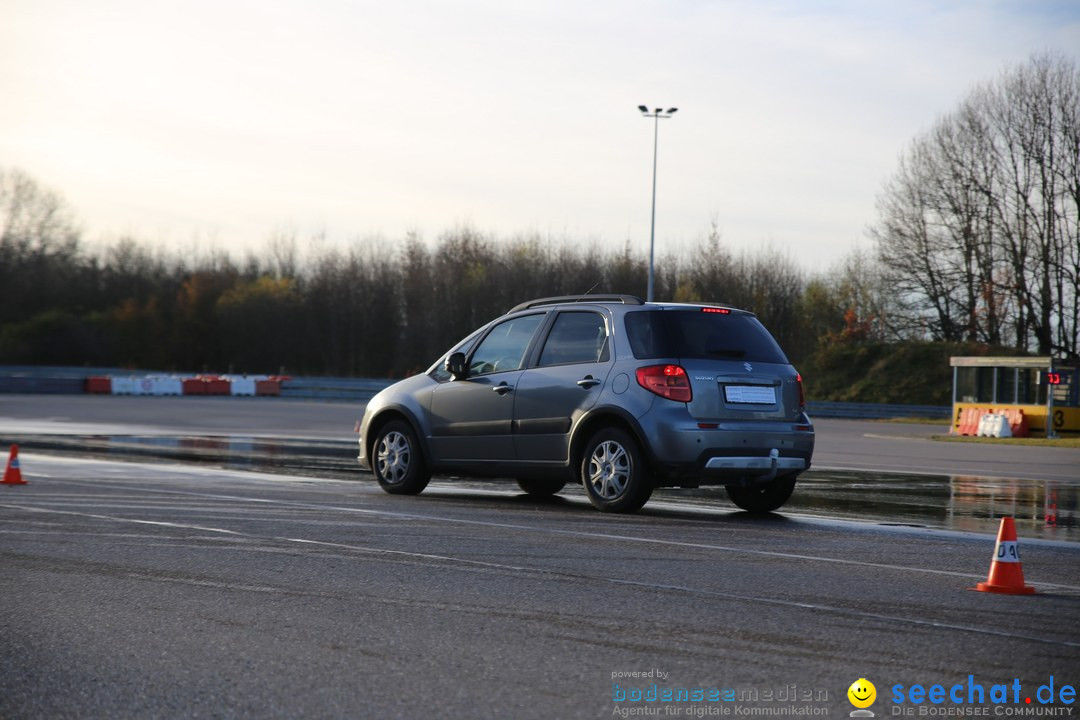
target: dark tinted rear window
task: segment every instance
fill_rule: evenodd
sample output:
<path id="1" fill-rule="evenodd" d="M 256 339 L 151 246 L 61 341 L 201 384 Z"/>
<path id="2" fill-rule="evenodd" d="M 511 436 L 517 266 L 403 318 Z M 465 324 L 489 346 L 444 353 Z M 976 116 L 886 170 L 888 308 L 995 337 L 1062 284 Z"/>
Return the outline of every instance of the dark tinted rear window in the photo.
<path id="1" fill-rule="evenodd" d="M 771 335 L 754 316 L 736 313 L 729 314 L 707 313 L 696 310 L 658 310 L 626 313 L 625 324 L 634 357 L 641 359 L 662 358 L 688 358 L 740 360 L 787 364 L 788 360 Z"/>

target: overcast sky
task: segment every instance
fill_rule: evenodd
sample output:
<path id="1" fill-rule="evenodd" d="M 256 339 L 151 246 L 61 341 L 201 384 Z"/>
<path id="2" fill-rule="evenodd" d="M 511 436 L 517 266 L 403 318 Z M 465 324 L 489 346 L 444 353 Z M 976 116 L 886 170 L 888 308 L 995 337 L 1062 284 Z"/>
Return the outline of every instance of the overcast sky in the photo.
<path id="1" fill-rule="evenodd" d="M 875 198 L 907 144 L 941 115 L 952 111 L 975 85 L 1043 50 L 1080 54 L 1080 3 L 1075 0 L 821 0 L 662 0 L 654 2 L 469 0 L 457 2 L 296 0 L 0 0 L 0 167 L 21 169 L 66 198 L 92 241 L 127 235 L 176 247 L 211 245 L 240 252 L 263 247 L 274 233 L 324 234 L 334 243 L 378 236 L 394 244 L 412 230 L 429 240 L 463 225 L 504 239 L 532 233 L 558 241 L 648 247 L 654 128 L 636 106 L 678 107 L 675 117 L 660 123 L 656 253 L 689 251 L 714 223 L 735 250 L 770 245 L 819 270 L 857 247 L 871 247 L 864 230 L 875 218 Z"/>

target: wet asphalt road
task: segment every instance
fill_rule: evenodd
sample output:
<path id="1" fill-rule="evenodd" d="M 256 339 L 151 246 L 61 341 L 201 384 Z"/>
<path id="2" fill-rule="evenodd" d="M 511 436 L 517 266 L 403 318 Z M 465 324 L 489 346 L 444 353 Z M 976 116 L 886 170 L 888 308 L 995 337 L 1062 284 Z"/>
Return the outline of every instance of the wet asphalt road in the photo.
<path id="1" fill-rule="evenodd" d="M 804 474 L 784 513 L 994 534 L 1002 515 L 1014 516 L 1022 537 L 1080 542 L 1080 449 L 933 442 L 929 436 L 946 433 L 947 426 L 818 419 L 814 469 Z M 267 470 L 316 477 L 363 480 L 355 459 L 355 424 L 363 408 L 356 404 L 276 400 L 267 398 L 62 396 L 0 396 L 0 437 L 21 443 L 24 449 L 97 458 L 197 462 L 237 469 Z M 678 502 L 731 509 L 722 488 L 695 491 L 659 491 L 655 496 Z M 487 489 L 492 485 L 458 478 L 458 484 Z"/>
<path id="2" fill-rule="evenodd" d="M 1022 543 L 1026 580 L 1041 591 L 1036 597 L 998 596 L 966 590 L 987 575 L 993 535 L 853 522 L 797 511 L 757 519 L 718 503 L 675 504 L 660 497 L 635 516 L 608 516 L 593 511 L 579 494 L 541 502 L 516 493 L 512 486 L 434 484 L 416 499 L 384 495 L 373 483 L 228 470 L 215 467 L 103 460 L 25 451 L 21 463 L 30 485 L 0 489 L 0 718 L 78 717 L 608 717 L 630 707 L 690 718 L 730 710 L 810 710 L 847 717 L 846 687 L 862 676 L 878 685 L 877 717 L 893 714 L 892 686 L 935 685 L 1021 683 L 1020 706 L 1054 675 L 1056 687 L 1080 684 L 1080 545 L 1029 539 Z M 270 401 L 256 408 L 175 404 L 167 415 L 134 397 L 97 415 L 85 406 L 38 406 L 37 416 L 0 400 L 0 429 L 8 440 L 19 427 L 79 434 L 110 424 L 166 434 L 215 426 L 226 435 L 258 416 L 271 436 L 291 422 L 310 438 L 351 437 L 352 409 Z M 736 700 L 671 704 L 614 700 L 655 684 L 660 688 L 732 689 Z M 1057 473 L 1056 461 L 1028 463 L 1040 472 Z"/>
<path id="3" fill-rule="evenodd" d="M 309 440 L 355 442 L 354 426 L 364 412 L 360 404 L 286 400 L 268 398 L 0 395 L 0 431 L 10 436 L 43 434 L 121 436 L 210 436 L 252 438 L 288 438 Z M 1047 448 L 931 442 L 928 436 L 948 433 L 948 424 L 926 425 L 828 419 L 815 419 L 814 423 L 818 436 L 813 463 L 815 468 L 979 476 L 1080 482 L 1080 450 L 1073 448 Z"/>

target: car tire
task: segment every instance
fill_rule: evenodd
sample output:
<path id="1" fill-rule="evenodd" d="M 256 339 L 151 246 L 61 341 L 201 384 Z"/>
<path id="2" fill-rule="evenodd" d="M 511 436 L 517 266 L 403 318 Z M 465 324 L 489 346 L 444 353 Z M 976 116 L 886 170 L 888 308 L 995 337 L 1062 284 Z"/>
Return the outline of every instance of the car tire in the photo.
<path id="1" fill-rule="evenodd" d="M 796 477 L 776 478 L 765 484 L 753 486 L 726 486 L 726 490 L 731 501 L 740 508 L 750 513 L 767 513 L 776 510 L 785 504 L 792 494 L 795 486 Z"/>
<path id="2" fill-rule="evenodd" d="M 603 512 L 629 513 L 637 511 L 648 501 L 653 489 L 652 479 L 636 440 L 624 430 L 609 426 L 594 434 L 585 445 L 580 471 L 580 476 L 592 505 Z"/>
<path id="3" fill-rule="evenodd" d="M 517 483 L 522 491 L 532 496 L 539 497 L 545 497 L 554 495 L 563 489 L 567 483 L 567 480 L 554 479 L 518 478 Z"/>
<path id="4" fill-rule="evenodd" d="M 372 446 L 372 469 L 381 488 L 389 494 L 412 495 L 418 494 L 425 489 L 430 479 L 430 473 L 427 468 L 415 434 L 409 424 L 395 419 L 380 428 Z"/>

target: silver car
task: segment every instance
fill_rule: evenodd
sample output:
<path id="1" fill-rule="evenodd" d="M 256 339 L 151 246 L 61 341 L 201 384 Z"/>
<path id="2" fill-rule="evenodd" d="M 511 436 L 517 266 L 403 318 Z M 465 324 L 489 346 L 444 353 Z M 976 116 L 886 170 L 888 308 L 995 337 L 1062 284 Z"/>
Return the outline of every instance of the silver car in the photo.
<path id="1" fill-rule="evenodd" d="M 570 480 L 582 483 L 593 506 L 605 512 L 634 512 L 645 504 L 655 488 L 724 485 L 734 504 L 750 512 L 772 512 L 790 498 L 798 475 L 810 467 L 815 435 L 805 409 L 802 380 L 771 335 L 751 312 L 710 304 L 646 303 L 634 296 L 586 296 L 543 298 L 523 303 L 469 335 L 422 375 L 413 376 L 384 389 L 369 402 L 360 426 L 359 463 L 372 471 L 383 490 L 395 494 L 420 494 L 434 472 L 516 479 L 523 492 L 538 495 L 557 494 Z"/>

